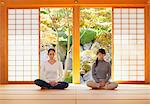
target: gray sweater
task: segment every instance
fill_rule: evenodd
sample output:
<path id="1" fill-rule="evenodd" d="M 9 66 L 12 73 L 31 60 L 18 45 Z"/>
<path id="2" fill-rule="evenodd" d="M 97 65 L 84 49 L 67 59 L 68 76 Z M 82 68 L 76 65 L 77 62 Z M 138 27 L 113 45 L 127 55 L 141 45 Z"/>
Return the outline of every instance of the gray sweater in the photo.
<path id="1" fill-rule="evenodd" d="M 92 67 L 92 74 L 93 78 L 95 81 L 95 82 L 99 83 L 97 82 L 103 81 L 108 82 L 111 76 L 111 65 L 107 62 L 106 62 L 103 60 L 99 60 L 98 63 L 97 67 L 95 63 L 94 63 Z"/>

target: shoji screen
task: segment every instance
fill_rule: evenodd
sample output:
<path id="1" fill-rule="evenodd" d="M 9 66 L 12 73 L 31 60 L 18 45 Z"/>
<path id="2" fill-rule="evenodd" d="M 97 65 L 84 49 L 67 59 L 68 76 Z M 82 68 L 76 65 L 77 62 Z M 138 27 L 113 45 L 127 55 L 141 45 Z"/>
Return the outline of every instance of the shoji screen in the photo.
<path id="1" fill-rule="evenodd" d="M 39 73 L 38 69 L 39 71 L 39 9 L 8 9 L 8 81 L 32 81 L 37 78 L 38 78 Z"/>
<path id="2" fill-rule="evenodd" d="M 114 8 L 113 11 L 113 16 L 114 40 L 114 80 L 119 81 L 144 81 L 145 77 L 144 79 L 144 8 Z"/>

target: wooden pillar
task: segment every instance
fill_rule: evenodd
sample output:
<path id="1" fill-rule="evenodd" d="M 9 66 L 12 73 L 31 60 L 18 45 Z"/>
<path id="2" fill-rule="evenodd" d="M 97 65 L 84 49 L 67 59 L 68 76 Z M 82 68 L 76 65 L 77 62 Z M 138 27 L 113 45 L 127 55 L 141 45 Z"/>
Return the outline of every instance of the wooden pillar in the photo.
<path id="1" fill-rule="evenodd" d="M 7 82 L 8 77 L 7 76 L 7 66 L 8 68 L 7 62 L 8 64 L 7 59 L 8 56 L 7 55 L 7 32 L 6 34 L 7 30 L 6 32 L 7 20 L 6 21 L 7 17 L 7 10 L 5 4 L 4 0 L 3 2 L 2 0 L 0 3 L 0 84 L 6 84 Z"/>
<path id="2" fill-rule="evenodd" d="M 2 6 L 0 1 L 0 37 L 2 33 L 2 29 L 1 31 L 2 27 Z M 2 58 L 0 53 L 0 83 L 1 85 L 2 77 L 2 70 L 1 72 L 2 69 L 2 65 L 1 67 Z M 2 38 L 0 38 L 0 49 L 2 49 L 2 45 L 1 42 Z"/>
<path id="3" fill-rule="evenodd" d="M 150 0 L 149 1 L 146 7 L 145 8 L 145 81 L 146 83 L 150 83 L 150 45 L 149 47 L 150 43 L 150 17 L 149 19 L 150 15 Z"/>
<path id="4" fill-rule="evenodd" d="M 80 83 L 80 8 L 75 6 L 73 9 L 73 64 L 72 62 L 73 68 L 73 83 L 77 84 Z"/>

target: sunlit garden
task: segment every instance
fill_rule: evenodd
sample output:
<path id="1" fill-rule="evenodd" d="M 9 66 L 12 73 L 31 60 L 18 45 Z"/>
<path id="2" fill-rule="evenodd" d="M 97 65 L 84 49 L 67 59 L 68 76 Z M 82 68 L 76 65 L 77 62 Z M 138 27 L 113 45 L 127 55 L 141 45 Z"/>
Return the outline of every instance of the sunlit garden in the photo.
<path id="1" fill-rule="evenodd" d="M 81 8 L 80 11 L 80 65 L 81 83 L 83 83 L 89 79 L 91 79 L 91 67 L 96 58 L 96 53 L 99 48 L 103 48 L 105 49 L 107 53 L 105 59 L 106 61 L 111 62 L 111 44 L 112 24 L 112 9 L 110 8 Z M 73 9 L 71 8 L 43 8 L 41 9 L 40 10 L 40 55 L 41 53 L 40 58 L 41 63 L 48 59 L 47 54 L 47 50 L 50 48 L 55 48 L 57 52 L 57 54 L 56 59 L 62 62 L 63 63 L 64 73 L 65 77 L 64 80 L 71 83 L 72 81 L 72 49 L 72 35 L 73 15 L 72 13 Z"/>

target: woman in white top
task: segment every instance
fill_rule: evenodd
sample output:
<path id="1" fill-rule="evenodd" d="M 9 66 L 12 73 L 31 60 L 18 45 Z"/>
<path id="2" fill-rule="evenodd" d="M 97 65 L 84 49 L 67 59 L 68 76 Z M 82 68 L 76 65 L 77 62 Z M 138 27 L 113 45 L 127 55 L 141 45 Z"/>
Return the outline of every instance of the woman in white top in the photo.
<path id="1" fill-rule="evenodd" d="M 36 79 L 34 82 L 35 84 L 39 86 L 43 89 L 45 88 L 48 89 L 63 89 L 68 87 L 70 85 L 66 82 L 62 82 L 63 76 L 63 67 L 61 62 L 57 61 L 54 59 L 55 53 L 55 49 L 50 48 L 48 51 L 49 60 L 45 62 L 44 63 L 41 67 L 40 75 L 40 79 Z"/>

